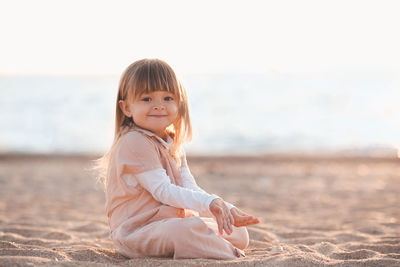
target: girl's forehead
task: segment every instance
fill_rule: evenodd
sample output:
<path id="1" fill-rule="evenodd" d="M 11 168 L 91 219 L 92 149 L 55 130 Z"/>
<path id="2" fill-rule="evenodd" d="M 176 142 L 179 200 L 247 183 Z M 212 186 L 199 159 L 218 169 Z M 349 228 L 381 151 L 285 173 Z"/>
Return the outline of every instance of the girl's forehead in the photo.
<path id="1" fill-rule="evenodd" d="M 174 93 L 169 91 L 161 90 L 157 90 L 159 91 L 143 92 L 138 95 L 154 95 L 158 94 L 163 95 L 174 95 Z"/>

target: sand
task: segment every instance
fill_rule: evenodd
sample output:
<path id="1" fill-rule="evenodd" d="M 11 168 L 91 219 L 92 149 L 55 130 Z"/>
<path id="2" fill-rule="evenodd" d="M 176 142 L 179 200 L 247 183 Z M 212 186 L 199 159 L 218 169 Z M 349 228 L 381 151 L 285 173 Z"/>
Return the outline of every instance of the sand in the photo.
<path id="1" fill-rule="evenodd" d="M 0 155 L 0 266 L 198 266 L 400 266 L 400 160 L 392 158 L 362 158 L 310 156 L 218 157 L 189 157 L 189 164 L 200 185 L 208 191 L 218 194 L 245 211 L 260 218 L 261 223 L 248 228 L 251 240 L 245 257 L 231 261 L 224 261 L 200 259 L 180 260 L 160 258 L 128 259 L 116 252 L 109 238 L 107 222 L 104 211 L 104 194 L 100 185 L 96 185 L 93 174 L 88 170 L 92 157 L 88 156 L 24 155 Z"/>

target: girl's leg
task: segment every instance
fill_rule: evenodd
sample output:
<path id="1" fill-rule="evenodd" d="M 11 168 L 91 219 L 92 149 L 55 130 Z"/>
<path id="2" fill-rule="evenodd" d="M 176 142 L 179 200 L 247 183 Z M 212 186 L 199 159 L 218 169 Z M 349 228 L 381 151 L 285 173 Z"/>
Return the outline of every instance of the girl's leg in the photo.
<path id="1" fill-rule="evenodd" d="M 246 227 L 237 227 L 233 226 L 233 230 L 231 234 L 232 235 L 227 235 L 224 231 L 222 237 L 231 243 L 236 247 L 242 250 L 246 248 L 248 246 L 249 242 L 249 235 L 247 230 Z M 219 236 L 218 225 L 214 218 L 205 217 L 200 217 L 207 225 L 210 228 Z"/>
<path id="2" fill-rule="evenodd" d="M 229 260 L 238 258 L 238 251 L 231 243 L 217 235 L 200 217 L 196 216 L 183 218 L 171 218 L 165 219 L 151 223 L 131 233 L 124 231 L 124 225 L 117 228 L 113 233 L 113 237 L 114 243 L 121 254 L 131 258 L 148 256 L 165 257 L 174 257 L 174 259 L 183 258 L 208 258 Z"/>

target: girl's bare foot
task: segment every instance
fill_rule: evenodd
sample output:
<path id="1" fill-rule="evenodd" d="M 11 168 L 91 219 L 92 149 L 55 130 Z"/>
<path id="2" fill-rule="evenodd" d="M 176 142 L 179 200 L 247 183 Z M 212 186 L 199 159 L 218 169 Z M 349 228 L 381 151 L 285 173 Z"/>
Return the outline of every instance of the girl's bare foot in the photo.
<path id="1" fill-rule="evenodd" d="M 234 224 L 233 225 L 237 227 L 252 225 L 260 223 L 259 222 L 259 220 L 253 216 L 247 214 L 235 207 L 233 207 L 230 211 L 232 215 L 234 220 Z"/>

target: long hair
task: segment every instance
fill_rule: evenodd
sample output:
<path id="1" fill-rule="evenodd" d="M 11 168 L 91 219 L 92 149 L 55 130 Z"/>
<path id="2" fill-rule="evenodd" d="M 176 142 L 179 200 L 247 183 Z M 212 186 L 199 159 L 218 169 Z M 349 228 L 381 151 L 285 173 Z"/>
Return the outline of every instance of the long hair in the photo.
<path id="1" fill-rule="evenodd" d="M 110 149 L 104 156 L 96 160 L 96 168 L 99 172 L 99 178 L 106 184 L 110 163 L 114 155 L 118 143 L 121 137 L 128 132 L 131 128 L 135 126 L 133 119 L 125 115 L 120 108 L 119 103 L 120 100 L 126 100 L 130 101 L 138 97 L 143 94 L 158 91 L 167 91 L 173 94 L 177 97 L 178 107 L 178 116 L 174 123 L 166 130 L 174 141 L 170 149 L 170 153 L 179 163 L 181 147 L 185 141 L 190 141 L 192 137 L 192 129 L 187 98 L 186 91 L 173 70 L 166 62 L 159 59 L 143 59 L 134 62 L 124 71 L 120 79 L 116 102 L 115 117 L 115 126 L 114 139 Z"/>

